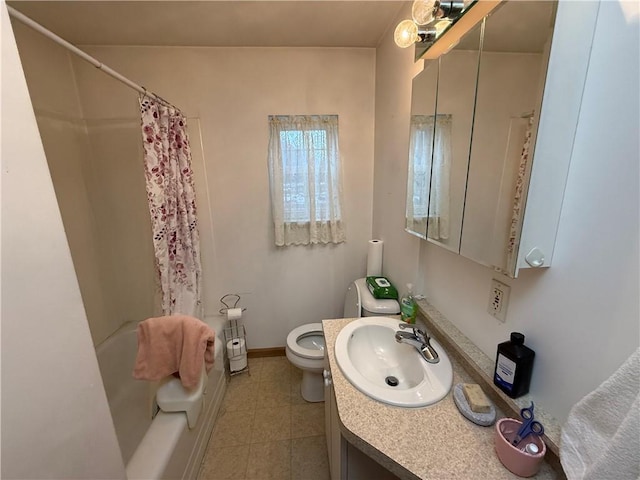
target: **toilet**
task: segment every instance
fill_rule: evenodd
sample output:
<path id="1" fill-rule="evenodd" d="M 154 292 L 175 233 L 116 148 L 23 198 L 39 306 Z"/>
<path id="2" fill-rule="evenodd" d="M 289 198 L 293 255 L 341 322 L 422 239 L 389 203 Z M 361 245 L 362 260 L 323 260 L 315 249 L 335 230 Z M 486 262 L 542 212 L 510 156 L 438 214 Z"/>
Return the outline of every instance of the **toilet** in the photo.
<path id="1" fill-rule="evenodd" d="M 323 378 L 322 374 L 324 367 L 325 344 L 321 323 L 310 323 L 295 328 L 287 335 L 286 350 L 286 356 L 291 363 L 302 370 L 301 395 L 307 402 L 319 402 L 324 400 Z M 397 315 L 400 311 L 398 301 L 389 299 L 375 299 L 368 289 L 365 278 L 355 280 L 350 284 L 345 295 L 344 318 L 355 318 L 365 316 L 374 316 Z"/>

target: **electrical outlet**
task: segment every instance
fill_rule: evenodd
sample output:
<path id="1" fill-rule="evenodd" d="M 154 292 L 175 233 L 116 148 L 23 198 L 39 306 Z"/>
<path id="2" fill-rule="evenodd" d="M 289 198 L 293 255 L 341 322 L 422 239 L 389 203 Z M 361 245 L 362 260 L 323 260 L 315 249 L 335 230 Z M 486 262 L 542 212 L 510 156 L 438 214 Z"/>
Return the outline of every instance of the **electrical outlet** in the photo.
<path id="1" fill-rule="evenodd" d="M 502 322 L 505 322 L 510 290 L 510 286 L 495 279 L 492 279 L 489 301 L 487 312 Z"/>

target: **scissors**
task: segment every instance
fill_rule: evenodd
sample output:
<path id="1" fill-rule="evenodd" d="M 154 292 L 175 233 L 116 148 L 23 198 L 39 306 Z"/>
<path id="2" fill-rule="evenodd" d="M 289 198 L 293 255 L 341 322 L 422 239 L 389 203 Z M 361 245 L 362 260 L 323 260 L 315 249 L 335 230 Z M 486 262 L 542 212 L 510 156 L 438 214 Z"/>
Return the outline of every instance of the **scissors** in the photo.
<path id="1" fill-rule="evenodd" d="M 535 435 L 540 436 L 544 434 L 544 429 L 541 423 L 534 419 L 534 403 L 532 401 L 531 406 L 526 408 L 521 409 L 520 414 L 523 420 L 523 423 L 512 442 L 512 445 L 517 446 L 523 439 L 532 434 Z"/>

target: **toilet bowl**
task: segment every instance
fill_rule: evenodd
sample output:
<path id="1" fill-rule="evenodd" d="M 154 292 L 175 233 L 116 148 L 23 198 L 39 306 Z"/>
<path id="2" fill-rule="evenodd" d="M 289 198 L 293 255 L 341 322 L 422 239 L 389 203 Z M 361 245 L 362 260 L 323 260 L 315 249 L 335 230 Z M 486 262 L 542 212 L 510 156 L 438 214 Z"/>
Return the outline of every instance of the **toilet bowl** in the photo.
<path id="1" fill-rule="evenodd" d="M 324 366 L 324 353 L 325 343 L 321 323 L 312 323 L 300 326 L 291 331 L 287 337 L 286 351 L 286 355 L 290 362 L 303 371 L 301 390 L 302 397 L 309 402 L 318 402 L 323 400 L 324 396 L 323 388 L 322 373 Z"/>
<path id="2" fill-rule="evenodd" d="M 292 364 L 301 369 L 303 373 L 301 387 L 302 397 L 309 402 L 319 402 L 324 400 L 324 393 L 322 372 L 324 367 L 325 344 L 321 323 L 311 323 L 297 327 L 291 331 L 287 337 L 286 350 L 286 356 Z M 367 287 L 365 278 L 355 280 L 350 284 L 345 296 L 344 313 L 344 318 L 355 318 L 363 316 L 374 316 L 395 315 L 400 312 L 399 303 L 395 300 L 385 299 L 381 300 L 375 299 Z"/>

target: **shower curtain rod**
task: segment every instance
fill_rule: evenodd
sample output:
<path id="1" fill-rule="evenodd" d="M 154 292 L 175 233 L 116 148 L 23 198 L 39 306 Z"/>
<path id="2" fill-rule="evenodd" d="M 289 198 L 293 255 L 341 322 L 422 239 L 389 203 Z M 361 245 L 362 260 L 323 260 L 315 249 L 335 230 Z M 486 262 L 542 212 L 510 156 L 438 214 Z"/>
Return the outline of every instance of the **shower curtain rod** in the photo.
<path id="1" fill-rule="evenodd" d="M 133 89 L 146 96 L 150 97 L 166 106 L 177 108 L 167 101 L 158 95 L 150 91 L 117 72 L 67 41 L 20 12 L 11 6 L 7 5 L 7 9 L 11 16 L 62 46 L 100 70 Z"/>

